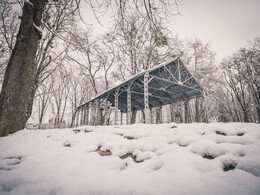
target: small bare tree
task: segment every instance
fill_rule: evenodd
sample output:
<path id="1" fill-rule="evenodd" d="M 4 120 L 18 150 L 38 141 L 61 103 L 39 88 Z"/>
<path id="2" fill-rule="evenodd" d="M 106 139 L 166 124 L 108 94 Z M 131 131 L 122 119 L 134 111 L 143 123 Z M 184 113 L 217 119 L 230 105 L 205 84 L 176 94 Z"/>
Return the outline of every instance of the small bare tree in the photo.
<path id="1" fill-rule="evenodd" d="M 214 91 L 214 87 L 216 82 L 217 82 L 217 74 L 216 76 L 217 69 L 215 61 L 215 53 L 211 50 L 210 45 L 209 43 L 205 44 L 201 41 L 197 39 L 193 40 L 188 40 L 184 41 L 184 46 L 182 58 L 183 62 L 188 65 L 189 69 L 201 85 L 205 91 L 206 94 L 211 94 L 211 91 Z M 206 117 L 204 113 L 205 111 L 203 107 L 203 99 L 201 98 L 196 98 L 195 101 L 195 110 L 194 114 L 195 122 L 199 122 L 206 121 Z M 187 105 L 186 105 L 186 109 L 192 109 Z"/>
<path id="2" fill-rule="evenodd" d="M 54 83 L 52 91 L 52 99 L 51 104 L 52 112 L 54 115 L 54 119 L 53 123 L 54 127 L 60 128 L 64 123 L 64 117 L 67 106 L 69 96 L 69 92 L 70 88 L 68 87 L 69 81 L 69 75 L 66 69 L 64 68 L 60 70 L 54 75 L 51 75 L 52 84 L 53 83 Z"/>
<path id="3" fill-rule="evenodd" d="M 37 91 L 35 98 L 36 104 L 38 108 L 38 113 L 39 123 L 40 129 L 42 126 L 43 118 L 45 115 L 50 103 L 50 100 L 52 96 L 53 82 L 52 83 L 50 78 L 40 85 L 40 86 Z"/>
<path id="4" fill-rule="evenodd" d="M 6 67 L 9 57 L 10 57 L 15 44 L 17 32 L 18 32 L 19 22 L 18 13 L 16 9 L 15 10 L 16 1 L 12 0 L 3 0 L 0 2 L 0 83 L 2 79 L 1 79 L 4 75 L 4 71 Z"/>
<path id="5" fill-rule="evenodd" d="M 99 94 L 98 93 L 98 85 L 97 81 L 98 73 L 102 70 L 102 66 L 104 62 L 100 58 L 100 54 L 99 47 L 97 43 L 97 40 L 90 40 L 92 39 L 90 36 L 90 32 L 80 34 L 78 30 L 77 35 L 76 33 L 71 35 L 71 39 L 74 43 L 76 43 L 71 46 L 72 51 L 71 53 L 68 57 L 68 59 L 77 64 L 81 68 L 81 72 L 88 78 L 94 91 L 95 95 Z"/>
<path id="6" fill-rule="evenodd" d="M 70 127 L 72 127 L 74 125 L 76 117 L 76 108 L 80 105 L 84 103 L 86 101 L 90 99 L 90 98 L 93 94 L 93 90 L 87 78 L 83 74 L 79 73 L 77 76 L 73 74 L 70 74 L 69 77 L 69 82 L 67 86 L 69 89 L 69 101 L 71 108 L 71 118 Z"/>

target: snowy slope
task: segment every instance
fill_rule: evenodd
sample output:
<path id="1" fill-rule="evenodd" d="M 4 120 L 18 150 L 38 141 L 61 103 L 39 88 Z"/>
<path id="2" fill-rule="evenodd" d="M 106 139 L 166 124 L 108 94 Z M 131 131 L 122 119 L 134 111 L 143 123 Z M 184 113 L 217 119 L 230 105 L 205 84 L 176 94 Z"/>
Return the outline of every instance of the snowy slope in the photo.
<path id="1" fill-rule="evenodd" d="M 260 194 L 260 124 L 231 123 L 227 124 L 216 123 L 214 124 L 173 124 L 151 125 L 138 124 L 126 126 L 93 127 L 87 126 L 74 129 L 50 130 L 24 130 L 0 139 L 0 194 L 50 194 L 65 195 L 88 194 L 206 194 Z"/>

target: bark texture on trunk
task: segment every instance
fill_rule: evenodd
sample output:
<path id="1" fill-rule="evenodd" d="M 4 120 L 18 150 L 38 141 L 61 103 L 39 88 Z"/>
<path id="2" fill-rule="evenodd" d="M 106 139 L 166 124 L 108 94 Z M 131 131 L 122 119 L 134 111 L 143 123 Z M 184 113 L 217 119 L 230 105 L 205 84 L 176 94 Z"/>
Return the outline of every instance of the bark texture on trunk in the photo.
<path id="1" fill-rule="evenodd" d="M 35 57 L 38 45 L 38 41 L 41 37 L 41 33 L 38 27 L 41 25 L 41 20 L 44 7 L 44 0 L 32 0 L 29 2 L 25 2 L 23 9 L 23 15 L 21 21 L 20 28 L 17 36 L 17 40 L 6 69 L 5 76 L 0 97 L 0 136 L 5 136 L 9 134 L 17 131 L 24 128 L 27 121 L 31 114 L 34 96 L 36 89 L 34 76 L 35 76 L 36 63 L 35 62 Z"/>

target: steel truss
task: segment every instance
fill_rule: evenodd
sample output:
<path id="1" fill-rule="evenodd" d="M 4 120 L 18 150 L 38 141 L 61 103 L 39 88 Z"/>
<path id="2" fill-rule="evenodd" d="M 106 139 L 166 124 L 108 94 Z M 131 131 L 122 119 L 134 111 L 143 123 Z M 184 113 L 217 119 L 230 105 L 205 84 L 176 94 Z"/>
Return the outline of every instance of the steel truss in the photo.
<path id="1" fill-rule="evenodd" d="M 197 81 L 177 56 L 176 58 L 171 61 L 140 73 L 119 85 L 103 93 L 89 101 L 81 105 L 77 108 L 76 123 L 82 125 L 87 123 L 88 119 L 86 119 L 86 108 L 88 111 L 91 106 L 91 115 L 90 124 L 94 125 L 92 117 L 96 116 L 95 124 L 99 125 L 101 120 L 100 117 L 100 110 L 102 106 L 105 110 L 105 122 L 106 118 L 108 107 L 114 107 L 114 123 L 118 125 L 118 112 L 121 111 L 121 125 L 122 123 L 123 113 L 126 113 L 126 120 L 127 124 L 131 124 L 131 115 L 133 111 L 143 110 L 145 117 L 145 123 L 149 123 L 152 122 L 152 114 L 151 109 L 154 107 L 161 107 L 164 105 L 170 104 L 182 101 L 187 101 L 194 98 L 203 96 L 203 90 Z M 81 121 L 77 121 L 79 117 Z"/>

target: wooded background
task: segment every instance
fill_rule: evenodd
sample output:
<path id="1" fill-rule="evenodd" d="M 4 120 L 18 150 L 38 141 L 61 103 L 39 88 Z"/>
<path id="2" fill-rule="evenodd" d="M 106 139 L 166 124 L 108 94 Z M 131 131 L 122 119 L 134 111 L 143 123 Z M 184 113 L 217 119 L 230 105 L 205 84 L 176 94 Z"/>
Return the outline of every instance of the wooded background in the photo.
<path id="1" fill-rule="evenodd" d="M 38 123 L 40 128 L 47 127 L 68 127 L 74 124 L 76 107 L 108 89 L 126 80 L 141 71 L 151 68 L 177 56 L 184 62 L 205 90 L 205 97 L 192 100 L 188 102 L 182 102 L 171 105 L 164 106 L 163 122 L 206 122 L 206 113 L 210 121 L 227 122 L 231 121 L 238 122 L 260 122 L 260 62 L 259 58 L 260 38 L 252 38 L 246 47 L 240 49 L 232 55 L 218 64 L 215 59 L 215 54 L 209 43 L 204 43 L 198 39 L 181 39 L 173 32 L 169 30 L 169 20 L 179 13 L 179 7 L 184 2 L 179 0 L 171 1 L 160 0 L 128 1 L 124 0 L 116 1 L 107 0 L 101 1 L 51 0 L 43 1 L 44 7 L 41 16 L 41 22 L 37 25 L 33 17 L 34 32 L 37 37 L 38 48 L 35 54 L 32 86 L 30 90 L 32 97 L 31 105 L 32 110 L 26 120 L 31 116 L 29 123 Z M 0 5 L 0 80 L 3 84 L 6 68 L 19 40 L 18 30 L 24 15 L 22 9 L 25 9 L 26 2 L 19 0 L 1 0 Z M 94 12 L 95 20 L 102 26 L 102 17 L 110 18 L 112 24 L 108 31 L 102 32 L 95 32 L 84 16 L 83 12 L 87 7 Z M 158 109 L 153 109 L 153 115 L 158 118 Z M 30 1 L 35 8 L 40 1 Z M 25 90 L 27 85 L 20 87 Z"/>

